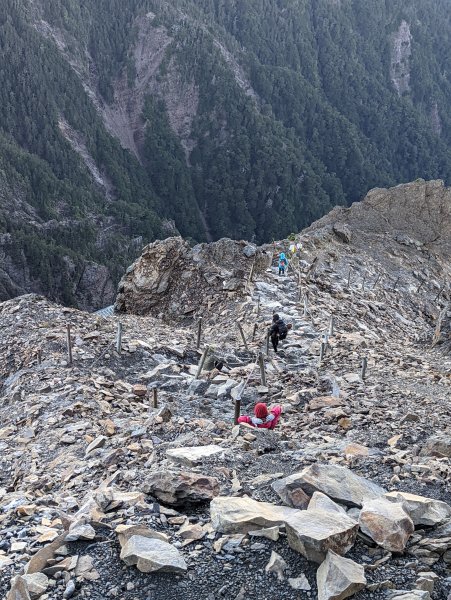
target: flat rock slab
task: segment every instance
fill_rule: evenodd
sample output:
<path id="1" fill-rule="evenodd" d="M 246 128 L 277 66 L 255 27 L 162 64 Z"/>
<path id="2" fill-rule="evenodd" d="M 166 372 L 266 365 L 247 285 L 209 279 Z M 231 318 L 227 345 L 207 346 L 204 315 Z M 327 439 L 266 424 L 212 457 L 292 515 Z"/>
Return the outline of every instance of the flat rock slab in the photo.
<path id="1" fill-rule="evenodd" d="M 432 526 L 443 523 L 451 518 L 451 506 L 445 502 L 404 492 L 389 492 L 384 496 L 390 501 L 401 502 L 404 509 L 410 517 L 415 525 L 423 525 Z"/>
<path id="2" fill-rule="evenodd" d="M 224 533 L 247 533 L 258 528 L 268 528 L 282 525 L 301 511 L 298 510 L 263 502 L 259 502 L 250 498 L 244 497 L 215 497 L 210 504 L 210 508 L 212 525 L 215 530 Z"/>
<path id="3" fill-rule="evenodd" d="M 351 560 L 338 555 L 334 551 L 329 551 L 326 558 L 317 571 L 318 600 L 342 600 L 351 596 L 366 587 L 366 580 L 363 567 Z"/>
<path id="4" fill-rule="evenodd" d="M 298 511 L 286 521 L 287 538 L 289 546 L 310 560 L 320 563 L 325 559 L 328 550 L 332 550 L 341 555 L 346 553 L 354 544 L 358 529 L 358 523 L 344 514 L 335 513 L 317 509 L 313 509 L 305 511 Z"/>
<path id="5" fill-rule="evenodd" d="M 283 500 L 289 490 L 292 494 L 298 488 L 310 497 L 314 492 L 320 491 L 336 501 L 341 502 L 349 506 L 356 506 L 361 507 L 366 500 L 378 498 L 386 493 L 385 489 L 344 467 L 330 464 L 314 464 L 301 472 L 287 477 L 273 484 L 273 488 Z"/>
<path id="6" fill-rule="evenodd" d="M 183 557 L 177 549 L 168 543 L 161 540 L 145 537 L 138 535 L 134 535 L 123 545 L 120 557 L 127 566 L 136 565 L 139 571 L 146 573 L 158 571 L 180 573 L 186 572 L 187 566 Z"/>
<path id="7" fill-rule="evenodd" d="M 194 466 L 202 462 L 203 459 L 220 454 L 226 450 L 222 447 L 217 445 L 205 445 L 207 446 L 188 447 L 184 447 L 169 449 L 166 451 L 166 455 L 174 461 L 187 466 Z"/>
<path id="8" fill-rule="evenodd" d="M 387 597 L 391 600 L 430 600 L 430 593 L 426 591 L 418 590 L 413 590 L 409 591 L 405 590 L 394 590 L 389 592 Z"/>
<path id="9" fill-rule="evenodd" d="M 390 502 L 387 498 L 382 497 L 377 499 L 369 501 L 364 504 L 359 517 L 359 524 L 362 532 L 369 536 L 379 545 L 385 549 L 392 552 L 403 552 L 410 536 L 414 530 L 414 523 L 405 511 L 401 503 Z"/>

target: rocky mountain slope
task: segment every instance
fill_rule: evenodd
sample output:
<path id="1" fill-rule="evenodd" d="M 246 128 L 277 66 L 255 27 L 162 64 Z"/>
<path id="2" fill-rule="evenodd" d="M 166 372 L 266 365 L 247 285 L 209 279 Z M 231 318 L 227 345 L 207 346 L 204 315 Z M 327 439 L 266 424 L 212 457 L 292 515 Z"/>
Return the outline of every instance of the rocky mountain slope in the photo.
<path id="1" fill-rule="evenodd" d="M 417 182 L 409 186 L 374 192 L 362 203 L 329 216 L 295 239 L 302 247 L 292 256 L 286 277 L 278 277 L 271 257 L 294 243 L 287 240 L 262 248 L 226 240 L 190 249 L 177 237 L 149 246 L 123 279 L 117 305 L 125 312 L 106 318 L 59 306 L 32 294 L 0 304 L 2 384 L 0 406 L 0 593 L 10 600 L 77 598 L 244 599 L 296 598 L 419 599 L 447 600 L 451 592 L 451 454 L 450 263 L 447 244 L 449 193 L 440 182 Z M 273 432 L 233 425 L 237 399 L 244 414 L 260 401 L 283 406 L 282 421 Z M 275 310 L 294 325 L 279 354 L 266 353 L 266 330 Z M 434 235 L 407 220 L 407 215 L 418 215 L 426 197 Z M 180 296 L 180 279 L 189 292 L 197 286 L 197 295 Z M 66 336 L 70 324 L 72 361 L 68 362 Z M 175 264 L 164 261 L 168 248 L 179 256 Z M 198 362 L 208 346 L 210 350 L 202 372 Z M 122 344 L 117 348 L 117 324 L 122 323 Z M 214 358 L 223 360 L 223 370 L 214 369 Z M 256 360 L 263 354 L 264 380 Z M 400 219 L 386 226 L 389 214 Z M 201 343 L 196 347 L 201 316 Z"/>
<path id="2" fill-rule="evenodd" d="M 349 205 L 377 185 L 387 186 L 421 177 L 451 179 L 451 141 L 449 59 L 450 20 L 447 0 L 396 0 L 382 5 L 377 0 L 305 1 L 250 0 L 246 2 L 135 0 L 105 0 L 81 5 L 77 0 L 5 0 L 0 26 L 0 90 L 0 299 L 6 299 L 25 292 L 42 293 L 67 305 L 90 309 L 111 303 L 120 274 L 135 259 L 143 245 L 159 237 L 180 234 L 199 243 L 227 237 L 265 242 L 302 229 L 337 205 Z"/>

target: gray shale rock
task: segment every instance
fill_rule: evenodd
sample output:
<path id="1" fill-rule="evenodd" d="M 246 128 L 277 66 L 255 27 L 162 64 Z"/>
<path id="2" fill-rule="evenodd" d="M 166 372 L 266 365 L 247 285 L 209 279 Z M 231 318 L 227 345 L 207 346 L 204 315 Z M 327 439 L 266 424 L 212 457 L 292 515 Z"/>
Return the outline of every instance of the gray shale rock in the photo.
<path id="1" fill-rule="evenodd" d="M 203 459 L 220 454 L 226 450 L 222 447 L 217 445 L 211 444 L 212 445 L 189 447 L 182 447 L 170 449 L 166 451 L 167 456 L 175 462 L 187 466 L 192 467 L 202 462 Z"/>
<path id="2" fill-rule="evenodd" d="M 405 511 L 401 503 L 392 502 L 382 497 L 377 499 L 365 502 L 359 516 L 359 524 L 362 532 L 369 536 L 379 545 L 385 549 L 392 552 L 403 552 L 410 536 L 414 531 L 414 523 Z"/>
<path id="3" fill-rule="evenodd" d="M 353 595 L 359 591 L 365 588 L 367 582 L 365 576 L 363 567 L 351 560 L 338 555 L 334 551 L 329 551 L 326 558 L 317 570 L 318 600 L 343 600 Z"/>
<path id="4" fill-rule="evenodd" d="M 154 496 L 164 504 L 174 505 L 178 505 L 186 503 L 197 503 L 209 501 L 219 494 L 219 482 L 217 478 L 198 474 L 190 472 L 159 471 L 151 475 L 146 481 L 143 487 L 144 491 Z"/>
<path id="5" fill-rule="evenodd" d="M 451 518 L 451 506 L 445 502 L 425 497 L 403 492 L 390 492 L 385 495 L 386 500 L 402 503 L 404 510 L 410 517 L 415 525 L 421 525 L 434 526 L 445 522 Z"/>
<path id="6" fill-rule="evenodd" d="M 138 535 L 134 535 L 123 545 L 120 557 L 127 566 L 136 565 L 139 571 L 145 573 L 149 573 L 159 571 L 165 572 L 182 573 L 186 572 L 187 566 L 183 557 L 175 547 L 163 541 Z"/>
<path id="7" fill-rule="evenodd" d="M 287 539 L 289 546 L 310 560 L 321 564 L 329 549 L 341 555 L 346 553 L 354 544 L 358 529 L 358 523 L 344 514 L 329 512 L 317 509 L 313 509 L 305 511 L 299 511 L 286 522 Z"/>
<path id="8" fill-rule="evenodd" d="M 299 489 L 308 496 L 312 496 L 315 491 L 320 491 L 335 500 L 349 506 L 362 506 L 365 500 L 377 498 L 385 494 L 385 489 L 366 479 L 357 475 L 353 471 L 341 466 L 329 464 L 314 464 L 300 472 L 275 482 L 272 487 L 284 502 L 288 492 L 292 494 Z"/>

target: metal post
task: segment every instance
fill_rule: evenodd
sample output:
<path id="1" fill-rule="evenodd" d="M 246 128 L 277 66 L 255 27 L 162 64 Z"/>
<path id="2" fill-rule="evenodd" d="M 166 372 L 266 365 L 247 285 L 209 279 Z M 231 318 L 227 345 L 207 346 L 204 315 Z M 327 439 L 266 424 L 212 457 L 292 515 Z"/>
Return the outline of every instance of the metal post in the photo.
<path id="1" fill-rule="evenodd" d="M 367 363 L 367 359 L 365 356 L 362 361 L 361 370 L 361 377 L 362 381 L 364 381 L 366 377 Z"/>
<path id="2" fill-rule="evenodd" d="M 308 297 L 306 293 L 304 296 L 304 317 L 306 317 L 308 313 Z"/>
<path id="3" fill-rule="evenodd" d="M 265 366 L 263 353 L 260 352 L 259 355 L 258 359 L 260 368 L 261 378 L 261 384 L 266 387 L 266 379 Z"/>
<path id="4" fill-rule="evenodd" d="M 198 379 L 201 373 L 207 357 L 209 353 L 211 347 L 207 346 L 205 348 L 201 358 L 199 364 L 195 379 Z"/>
<path id="5" fill-rule="evenodd" d="M 375 282 L 372 287 L 373 290 L 377 285 L 379 281 L 381 278 L 381 274 L 378 274 L 377 278 Z"/>
<path id="6" fill-rule="evenodd" d="M 445 281 L 441 287 L 438 293 L 434 299 L 434 302 L 438 300 L 438 299 L 442 293 L 445 287 L 446 283 Z"/>
<path id="7" fill-rule="evenodd" d="M 67 323 L 66 339 L 67 341 L 67 351 L 68 365 L 72 365 L 73 360 L 72 353 L 71 332 L 71 328 L 70 323 Z"/>
<path id="8" fill-rule="evenodd" d="M 334 332 L 334 326 L 335 324 L 334 315 L 331 315 L 329 325 L 328 335 L 331 336 L 333 336 Z"/>
<path id="9" fill-rule="evenodd" d="M 257 306 L 256 315 L 258 319 L 260 312 L 260 296 L 258 296 L 257 301 Z"/>
<path id="10" fill-rule="evenodd" d="M 270 329 L 268 329 L 266 337 L 266 353 L 268 357 L 269 355 L 269 351 L 270 333 Z"/>
<path id="11" fill-rule="evenodd" d="M 116 350 L 118 354 L 121 354 L 122 348 L 122 323 L 118 321 L 117 327 L 116 346 Z"/>
<path id="12" fill-rule="evenodd" d="M 365 287 L 366 275 L 364 272 L 362 283 L 362 290 L 363 294 L 365 291 Z"/>
<path id="13" fill-rule="evenodd" d="M 158 391 L 156 387 L 155 386 L 152 390 L 152 397 L 153 397 L 152 401 L 153 407 L 154 409 L 158 408 Z"/>
<path id="14" fill-rule="evenodd" d="M 249 349 L 244 333 L 244 332 L 240 323 L 237 323 L 238 328 L 246 351 L 250 350 Z"/>
<path id="15" fill-rule="evenodd" d="M 351 287 L 350 286 L 350 282 L 352 270 L 352 268 L 349 269 L 347 284 L 347 288 Z"/>
<path id="16" fill-rule="evenodd" d="M 197 338 L 196 347 L 198 350 L 200 347 L 201 342 L 202 324 L 202 317 L 199 317 L 198 322 Z"/>
<path id="17" fill-rule="evenodd" d="M 326 350 L 326 347 L 327 343 L 323 341 L 321 344 L 320 350 L 319 365 L 321 365 L 322 361 L 323 361 Z"/>
<path id="18" fill-rule="evenodd" d="M 241 408 L 241 400 L 240 398 L 236 400 L 235 399 L 235 404 L 234 409 L 235 407 L 234 414 L 234 423 L 235 425 L 238 424 L 238 420 L 240 416 Z"/>
<path id="19" fill-rule="evenodd" d="M 258 328 L 258 323 L 255 323 L 253 328 L 252 341 L 253 342 L 254 342 L 256 333 Z"/>

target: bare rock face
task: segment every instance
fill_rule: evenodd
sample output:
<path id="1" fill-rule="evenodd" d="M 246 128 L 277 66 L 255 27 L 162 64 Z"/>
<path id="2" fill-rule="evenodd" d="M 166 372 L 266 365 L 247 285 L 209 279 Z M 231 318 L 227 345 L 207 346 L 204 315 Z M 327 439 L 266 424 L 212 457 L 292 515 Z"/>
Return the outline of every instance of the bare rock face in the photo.
<path id="1" fill-rule="evenodd" d="M 177 473 L 169 471 L 161 471 L 151 475 L 144 485 L 144 489 L 165 504 L 176 505 L 188 503 L 196 503 L 208 501 L 219 494 L 219 483 L 218 479 L 214 477 L 210 477 L 189 472 L 183 472 Z"/>
<path id="2" fill-rule="evenodd" d="M 359 521 L 360 527 L 363 532 L 371 537 L 374 541 L 385 549 L 392 552 L 403 552 L 408 540 L 414 529 L 414 523 L 405 511 L 401 503 L 395 503 L 391 502 L 385 498 L 380 498 L 365 503 L 360 514 Z"/>
<path id="3" fill-rule="evenodd" d="M 317 571 L 318 600 L 343 600 L 353 595 L 359 591 L 365 588 L 367 582 L 364 573 L 364 567 L 349 559 L 344 558 L 332 551 L 329 551 L 326 558 Z"/>
<path id="4" fill-rule="evenodd" d="M 196 312 L 216 294 L 222 295 L 227 292 L 238 292 L 243 291 L 250 274 L 256 275 L 270 266 L 271 254 L 251 244 L 224 239 L 211 244 L 200 244 L 191 249 L 187 242 L 178 237 L 173 237 L 147 245 L 140 258 L 130 267 L 120 283 L 116 304 L 116 311 L 142 315 L 151 314 L 159 315 L 163 314 L 175 318 Z"/>

